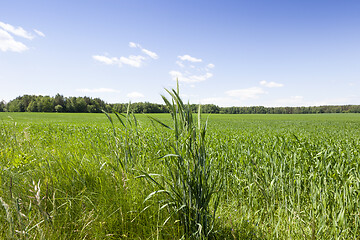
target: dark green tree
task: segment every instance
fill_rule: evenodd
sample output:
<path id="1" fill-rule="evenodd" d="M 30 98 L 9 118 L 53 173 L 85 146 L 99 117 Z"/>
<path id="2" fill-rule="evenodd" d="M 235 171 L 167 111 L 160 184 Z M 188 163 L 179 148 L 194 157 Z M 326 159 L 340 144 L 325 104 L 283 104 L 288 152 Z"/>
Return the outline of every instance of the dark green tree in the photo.
<path id="1" fill-rule="evenodd" d="M 40 112 L 53 112 L 54 110 L 55 103 L 54 98 L 52 98 L 49 96 L 43 96 L 45 97 L 41 97 L 38 101 L 38 105 L 37 105 L 39 113 Z"/>
<path id="2" fill-rule="evenodd" d="M 0 101 L 0 112 L 5 112 L 6 108 L 6 105 L 4 100 L 2 101 Z"/>
<path id="3" fill-rule="evenodd" d="M 25 110 L 25 106 L 21 99 L 20 98 L 16 98 L 18 99 L 13 100 L 8 103 L 7 108 L 9 112 L 24 112 Z"/>
<path id="4" fill-rule="evenodd" d="M 65 106 L 65 97 L 64 99 L 63 95 L 61 95 L 59 93 L 57 94 L 56 95 L 54 99 L 55 105 L 55 106 L 60 105 L 64 108 Z"/>
<path id="5" fill-rule="evenodd" d="M 76 101 L 76 97 L 69 97 L 71 98 L 67 98 L 66 101 L 66 112 L 76 112 L 76 107 L 75 109 Z"/>
<path id="6" fill-rule="evenodd" d="M 85 98 L 79 97 L 76 99 L 75 110 L 77 112 L 83 113 L 87 112 L 87 104 L 85 100 L 83 99 Z"/>
<path id="7" fill-rule="evenodd" d="M 38 106 L 37 108 L 38 103 L 37 103 L 36 99 L 32 101 L 31 101 L 28 106 L 27 109 L 28 112 L 38 112 Z"/>

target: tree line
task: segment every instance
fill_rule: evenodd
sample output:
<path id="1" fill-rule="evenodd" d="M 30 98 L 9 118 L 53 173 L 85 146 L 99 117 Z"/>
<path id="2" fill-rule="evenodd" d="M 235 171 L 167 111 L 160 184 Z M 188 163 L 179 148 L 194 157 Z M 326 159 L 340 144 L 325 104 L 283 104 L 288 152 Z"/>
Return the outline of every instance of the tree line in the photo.
<path id="1" fill-rule="evenodd" d="M 99 98 L 83 97 L 65 97 L 62 95 L 58 94 L 54 97 L 38 95 L 24 95 L 16 98 L 7 103 L 3 101 L 0 102 L 0 112 L 61 112 L 84 113 L 99 113 L 103 110 L 109 112 L 113 110 L 124 113 L 128 108 L 128 103 L 121 103 L 109 104 Z M 337 105 L 301 107 L 267 107 L 261 106 L 239 107 L 222 107 L 212 104 L 206 104 L 201 106 L 201 112 L 206 113 L 233 114 L 306 114 L 329 113 L 360 113 L 360 105 Z M 133 113 L 168 113 L 169 111 L 166 105 L 146 102 L 138 102 L 136 103 L 131 103 L 130 108 Z M 192 112 L 198 112 L 198 104 L 191 104 Z"/>

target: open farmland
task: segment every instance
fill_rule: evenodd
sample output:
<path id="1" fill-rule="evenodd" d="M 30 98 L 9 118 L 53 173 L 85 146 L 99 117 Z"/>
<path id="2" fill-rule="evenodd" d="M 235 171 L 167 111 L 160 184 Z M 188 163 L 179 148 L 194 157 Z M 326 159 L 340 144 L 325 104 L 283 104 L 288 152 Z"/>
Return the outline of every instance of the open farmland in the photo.
<path id="1" fill-rule="evenodd" d="M 166 174 L 166 159 L 160 158 L 169 152 L 170 146 L 174 140 L 169 129 L 151 121 L 146 115 L 136 115 L 138 125 L 128 138 L 114 137 L 114 129 L 105 114 L 15 113 L 0 113 L 0 195 L 1 199 L 0 220 L 0 238 L 27 239 L 179 239 L 184 234 L 175 214 L 169 217 L 169 211 L 165 206 L 161 211 L 161 196 L 144 201 L 149 194 L 157 190 L 157 185 L 136 176 L 144 172 Z M 358 239 L 360 235 L 360 114 L 325 114 L 321 115 L 217 115 L 201 116 L 204 121 L 209 118 L 205 144 L 208 158 L 212 160 L 212 172 L 220 176 L 220 183 L 215 191 L 219 198 L 214 229 L 217 239 Z M 149 114 L 167 124 L 172 125 L 170 114 Z M 119 137 L 122 127 L 113 114 L 115 131 Z M 127 158 L 127 171 L 118 164 Z M 210 209 L 216 204 L 212 200 Z"/>

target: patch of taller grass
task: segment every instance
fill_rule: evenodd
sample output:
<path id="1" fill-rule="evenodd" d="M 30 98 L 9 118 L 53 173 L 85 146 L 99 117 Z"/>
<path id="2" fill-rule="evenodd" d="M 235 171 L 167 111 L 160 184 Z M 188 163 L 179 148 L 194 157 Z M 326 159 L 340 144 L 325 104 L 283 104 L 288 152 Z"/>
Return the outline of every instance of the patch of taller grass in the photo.
<path id="1" fill-rule="evenodd" d="M 166 209 L 170 210 L 169 216 L 166 220 L 164 224 L 174 215 L 179 220 L 184 233 L 184 237 L 196 239 L 210 239 L 214 237 L 214 231 L 215 215 L 217 208 L 219 198 L 215 196 L 219 189 L 219 174 L 215 172 L 214 161 L 209 157 L 206 147 L 206 140 L 207 121 L 202 125 L 200 105 L 196 121 L 189 104 L 184 104 L 179 95 L 179 88 L 176 90 L 166 90 L 172 98 L 169 101 L 164 95 L 162 97 L 171 114 L 172 120 L 171 126 L 155 118 L 149 117 L 150 119 L 171 131 L 172 135 L 171 143 L 168 145 L 167 154 L 161 157 L 166 169 L 164 173 L 154 174 L 145 173 L 140 177 L 144 177 L 156 185 L 158 189 L 147 196 L 146 201 L 157 195 L 161 195 L 160 200 L 161 204 L 160 209 Z"/>
<path id="2" fill-rule="evenodd" d="M 113 110 L 113 112 L 117 119 L 120 124 L 120 128 L 115 126 L 112 118 L 109 114 L 104 111 L 112 126 L 115 140 L 115 146 L 114 150 L 117 160 L 117 166 L 113 166 L 115 169 L 120 170 L 126 175 L 127 173 L 131 172 L 137 163 L 138 157 L 141 150 L 141 146 L 140 139 L 141 141 L 141 136 L 138 131 L 138 123 L 136 118 L 134 114 L 130 112 L 130 104 L 129 102 L 126 114 L 119 113 Z"/>
<path id="3" fill-rule="evenodd" d="M 0 127 L 0 164 L 0 239 L 117 239 L 121 238 L 136 239 L 142 239 L 151 238 L 156 230 L 158 221 L 164 218 L 155 208 L 147 209 L 148 215 L 137 217 L 144 207 L 143 198 L 151 191 L 151 187 L 144 188 L 139 181 L 132 178 L 125 179 L 117 170 L 118 158 L 113 151 L 116 147 L 111 129 L 103 126 L 91 127 L 87 125 L 62 125 L 18 124 L 15 128 L 14 124 L 8 124 Z M 177 234 L 170 227 L 159 233 L 158 239 L 166 239 Z"/>

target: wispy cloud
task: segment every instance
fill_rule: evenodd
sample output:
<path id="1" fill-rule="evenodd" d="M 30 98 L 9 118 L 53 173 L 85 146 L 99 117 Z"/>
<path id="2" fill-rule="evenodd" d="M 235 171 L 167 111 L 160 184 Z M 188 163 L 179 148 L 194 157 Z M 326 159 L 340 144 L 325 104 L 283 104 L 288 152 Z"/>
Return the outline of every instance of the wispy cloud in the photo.
<path id="1" fill-rule="evenodd" d="M 202 62 L 202 59 L 197 58 L 193 57 L 192 57 L 189 55 L 182 55 L 184 56 L 179 56 L 177 57 L 183 61 L 198 62 Z"/>
<path id="2" fill-rule="evenodd" d="M 140 55 L 137 56 L 131 55 L 128 57 L 119 57 L 121 58 L 103 56 L 99 55 L 95 55 L 91 57 L 97 61 L 101 62 L 105 64 L 110 65 L 116 64 L 121 67 L 123 64 L 138 68 L 139 67 L 143 64 L 143 62 L 146 58 Z"/>
<path id="3" fill-rule="evenodd" d="M 170 71 L 169 74 L 171 75 L 172 79 L 176 81 L 177 79 L 179 82 L 192 83 L 201 82 L 206 80 L 212 77 L 214 75 L 211 73 L 207 73 L 200 75 L 191 75 L 187 74 L 185 75 L 182 73 L 178 71 Z"/>
<path id="4" fill-rule="evenodd" d="M 132 42 L 129 42 L 129 47 L 133 48 L 137 48 L 141 49 L 141 51 L 153 59 L 157 59 L 159 58 L 157 54 L 156 53 L 142 47 L 140 44 Z"/>
<path id="5" fill-rule="evenodd" d="M 260 85 L 270 88 L 283 87 L 284 85 L 280 83 L 272 82 L 262 81 L 261 80 Z"/>
<path id="6" fill-rule="evenodd" d="M 205 81 L 210 78 L 214 76 L 213 75 L 210 71 L 210 69 L 215 67 L 215 65 L 210 63 L 211 64 L 203 65 L 202 62 L 204 60 L 197 58 L 193 57 L 187 54 L 182 56 L 178 56 L 178 60 L 174 63 L 182 69 L 178 70 L 171 70 L 169 73 L 172 79 L 174 80 L 178 80 L 179 82 L 190 83 L 192 84 L 191 87 L 194 87 L 193 83 L 201 82 Z"/>
<path id="7" fill-rule="evenodd" d="M 156 53 L 142 47 L 140 44 L 132 42 L 129 42 L 129 47 L 134 48 L 140 48 L 141 51 L 153 59 L 158 59 L 159 57 Z"/>
<path id="8" fill-rule="evenodd" d="M 3 23 L 5 22 L 0 22 L 0 51 L 6 52 L 9 51 L 18 52 L 22 52 L 28 50 L 28 48 L 24 43 L 17 40 L 15 40 L 14 36 L 15 36 L 31 40 L 35 37 L 33 35 L 25 30 L 21 27 L 15 27 L 9 24 Z M 43 33 L 37 30 L 33 30 L 40 35 L 40 33 L 45 36 Z"/>
<path id="9" fill-rule="evenodd" d="M 43 37 L 45 37 L 45 34 L 42 32 L 36 29 L 34 29 L 34 32 L 40 36 Z"/>
<path id="10" fill-rule="evenodd" d="M 114 57 L 112 58 L 111 58 L 104 56 L 99 55 L 95 55 L 91 57 L 93 58 L 93 59 L 98 61 L 109 65 L 114 64 L 118 62 L 118 59 Z"/>
<path id="11" fill-rule="evenodd" d="M 17 52 L 22 52 L 27 50 L 28 48 L 26 45 L 21 42 L 17 41 L 7 32 L 1 29 L 0 30 L 0 50 L 4 52 L 10 51 Z"/>
<path id="12" fill-rule="evenodd" d="M 149 57 L 153 59 L 157 59 L 159 58 L 157 54 L 156 53 L 149 50 L 143 48 L 138 44 L 133 42 L 129 42 L 129 47 L 134 48 L 140 48 L 142 52 L 146 54 L 148 57 L 145 56 L 141 55 L 131 55 L 127 57 L 123 56 L 119 57 L 120 58 L 114 57 L 110 57 L 102 55 L 93 55 L 92 58 L 97 61 L 104 63 L 108 65 L 117 65 L 120 67 L 124 66 L 122 65 L 127 65 L 138 68 L 141 67 L 148 58 Z"/>
<path id="13" fill-rule="evenodd" d="M 133 42 L 129 42 L 129 47 L 134 48 L 138 47 L 138 44 L 137 44 Z"/>
<path id="14" fill-rule="evenodd" d="M 210 69 L 215 67 L 215 65 L 211 63 L 206 66 L 206 67 Z"/>
<path id="15" fill-rule="evenodd" d="M 128 98 L 135 99 L 143 98 L 144 96 L 142 93 L 134 91 L 135 92 L 128 93 L 127 96 Z"/>
<path id="16" fill-rule="evenodd" d="M 128 65 L 130 66 L 139 68 L 143 63 L 143 62 L 146 58 L 143 56 L 139 55 L 135 56 L 136 55 L 131 55 L 128 57 L 120 57 L 120 59 L 118 59 L 118 63 L 120 67 L 123 64 Z"/>
<path id="17" fill-rule="evenodd" d="M 105 88 L 100 88 L 92 89 L 85 88 L 81 89 L 77 89 L 76 91 L 84 93 L 117 93 L 121 91 L 115 90 L 117 89 Z"/>
<path id="18" fill-rule="evenodd" d="M 186 66 L 180 61 L 176 61 L 176 63 L 179 67 L 183 68 Z"/>
<path id="19" fill-rule="evenodd" d="M 34 38 L 34 36 L 26 31 L 21 27 L 15 27 L 9 24 L 8 24 L 1 22 L 0 23 L 0 27 L 6 31 L 20 37 L 22 37 L 30 40 Z"/>
<path id="20" fill-rule="evenodd" d="M 234 97 L 238 98 L 242 100 L 252 99 L 256 99 L 260 96 L 259 95 L 266 93 L 262 88 L 256 87 L 250 87 L 252 88 L 240 89 L 226 91 L 226 95 L 231 96 L 229 97 Z"/>
<path id="21" fill-rule="evenodd" d="M 142 48 L 142 50 L 141 48 L 142 52 L 149 56 L 153 59 L 158 59 L 159 58 L 157 54 L 156 53 L 146 49 Z"/>
<path id="22" fill-rule="evenodd" d="M 267 92 L 266 92 L 263 87 L 270 88 L 281 87 L 283 87 L 283 84 L 273 82 L 261 81 L 260 84 L 262 87 L 253 87 L 241 89 L 237 89 L 226 91 L 225 93 L 228 97 L 222 99 L 226 99 L 226 102 L 236 101 L 240 100 L 242 101 L 250 99 L 258 99 L 261 95 L 269 93 Z M 293 98 L 292 101 L 298 101 L 300 100 L 297 96 L 294 100 Z M 228 98 L 230 97 L 231 99 Z"/>

